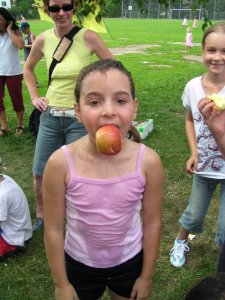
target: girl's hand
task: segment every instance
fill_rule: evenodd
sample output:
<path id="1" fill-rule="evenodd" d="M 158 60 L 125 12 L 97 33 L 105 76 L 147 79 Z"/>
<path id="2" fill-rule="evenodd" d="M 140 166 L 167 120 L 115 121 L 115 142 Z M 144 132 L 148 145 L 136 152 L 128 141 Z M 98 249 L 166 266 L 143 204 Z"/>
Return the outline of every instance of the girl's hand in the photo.
<path id="1" fill-rule="evenodd" d="M 152 279 L 148 279 L 148 280 L 141 277 L 138 277 L 134 284 L 130 298 L 130 300 L 147 300 L 150 294 L 151 294 L 152 286 Z"/>
<path id="2" fill-rule="evenodd" d="M 10 30 L 12 31 L 13 26 L 13 22 L 11 21 L 10 21 L 8 26 L 7 27 L 7 31 Z"/>
<path id="3" fill-rule="evenodd" d="M 199 110 L 203 116 L 206 122 L 207 122 L 207 121 L 210 117 L 211 116 L 214 109 L 214 105 L 215 106 L 213 101 L 207 98 L 202 98 L 204 99 L 201 99 L 198 105 Z"/>
<path id="4" fill-rule="evenodd" d="M 36 97 L 38 98 L 33 98 L 32 100 L 32 104 L 40 111 L 42 112 L 46 110 L 47 108 L 48 103 L 48 99 L 44 97 Z"/>
<path id="5" fill-rule="evenodd" d="M 198 107 L 204 118 L 205 122 L 215 139 L 222 153 L 224 158 L 225 158 L 225 110 L 219 111 L 216 109 L 214 104 L 211 100 L 207 99 L 203 99 L 199 102 Z"/>
<path id="6" fill-rule="evenodd" d="M 203 99 L 199 102 L 198 107 L 204 118 L 205 122 L 208 126 L 210 130 L 217 132 L 217 131 L 221 132 L 220 131 L 224 132 L 225 118 L 225 110 L 217 110 L 215 106 L 214 102 L 206 98 L 207 99 Z"/>
<path id="7" fill-rule="evenodd" d="M 56 287 L 55 290 L 55 300 L 79 300 L 79 299 L 75 290 L 71 284 L 69 283 L 64 287 Z"/>
<path id="8" fill-rule="evenodd" d="M 187 160 L 186 165 L 186 172 L 192 174 L 197 171 L 198 163 L 198 157 L 196 156 L 192 156 Z"/>

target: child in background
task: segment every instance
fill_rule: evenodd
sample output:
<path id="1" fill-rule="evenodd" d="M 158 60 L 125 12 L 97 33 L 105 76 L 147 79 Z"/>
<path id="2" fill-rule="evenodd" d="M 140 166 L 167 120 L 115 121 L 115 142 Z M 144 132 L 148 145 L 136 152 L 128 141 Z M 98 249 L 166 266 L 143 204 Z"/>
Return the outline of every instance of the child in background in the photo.
<path id="1" fill-rule="evenodd" d="M 23 22 L 27 22 L 24 16 L 22 14 L 21 16 L 21 20 L 22 24 Z"/>
<path id="2" fill-rule="evenodd" d="M 24 40 L 25 43 L 24 48 L 24 61 L 26 62 L 27 59 L 29 55 L 33 44 L 36 37 L 35 38 L 35 34 L 30 31 L 30 24 L 28 22 L 24 22 L 20 24 L 20 29 L 23 33 L 25 35 Z M 38 87 L 40 86 L 37 80 L 36 81 L 36 86 Z"/>
<path id="3" fill-rule="evenodd" d="M 190 27 L 188 27 L 187 30 L 185 39 L 186 43 L 186 52 L 187 54 L 190 50 L 191 51 L 193 44 L 192 40 L 193 38 L 192 32 Z"/>
<path id="4" fill-rule="evenodd" d="M 197 27 L 197 19 L 198 21 L 197 16 L 194 17 L 193 26 L 192 25 L 193 29 L 196 29 Z"/>
<path id="5" fill-rule="evenodd" d="M 135 96 L 135 88 L 131 75 L 120 62 L 110 59 L 105 59 L 93 63 L 82 70 L 78 78 L 75 91 L 76 102 L 75 110 L 79 119 L 85 126 L 88 134 L 74 143 L 64 146 L 53 154 L 48 161 L 44 172 L 43 185 L 45 233 L 45 244 L 48 261 L 54 279 L 56 299 L 96 300 L 100 298 L 107 286 L 111 299 L 140 299 L 147 300 L 152 288 L 152 278 L 159 248 L 161 220 L 161 211 L 163 188 L 163 168 L 158 154 L 151 149 L 126 138 L 127 133 L 137 113 L 137 100 Z M 112 124 L 118 127 L 121 133 L 121 149 L 119 153 L 112 155 L 105 155 L 98 152 L 96 146 L 95 137 L 97 131 L 101 126 Z M 67 225 L 65 243 L 63 234 L 65 216 Z M 143 213 L 141 218 L 141 207 Z"/>
<path id="6" fill-rule="evenodd" d="M 188 21 L 186 16 L 185 16 L 183 21 L 182 24 L 183 28 L 186 28 L 188 25 Z"/>
<path id="7" fill-rule="evenodd" d="M 181 217 L 179 221 L 181 225 L 179 233 L 170 252 L 170 261 L 173 266 L 178 267 L 182 267 L 185 263 L 185 253 L 189 251 L 187 240 L 189 233 L 198 233 L 202 232 L 204 219 L 206 214 L 214 191 L 219 183 L 221 188 L 217 230 L 216 239 L 217 244 L 222 248 L 225 238 L 225 162 L 221 153 L 199 110 L 198 105 L 199 101 L 214 93 L 225 96 L 225 55 L 224 51 L 225 47 L 225 22 L 215 24 L 206 30 L 202 40 L 203 58 L 205 64 L 208 69 L 208 73 L 193 79 L 186 85 L 182 98 L 184 106 L 187 108 L 186 119 L 186 131 L 191 151 L 191 155 L 186 164 L 187 173 L 194 174 L 193 181 L 192 190 L 188 205 Z"/>
<path id="8" fill-rule="evenodd" d="M 26 61 L 31 50 L 32 45 L 35 39 L 35 35 L 30 31 L 30 27 L 29 23 L 25 22 L 24 22 L 20 24 L 20 29 L 24 34 L 25 35 L 24 40 L 25 44 L 24 49 L 24 61 Z"/>

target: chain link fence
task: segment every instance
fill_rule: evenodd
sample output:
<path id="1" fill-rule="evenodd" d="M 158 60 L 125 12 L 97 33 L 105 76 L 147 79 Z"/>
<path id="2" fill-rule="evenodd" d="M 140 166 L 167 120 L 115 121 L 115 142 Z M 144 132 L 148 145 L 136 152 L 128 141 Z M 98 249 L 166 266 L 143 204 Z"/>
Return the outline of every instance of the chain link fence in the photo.
<path id="1" fill-rule="evenodd" d="M 169 0 L 169 5 L 168 9 L 161 5 L 160 5 L 158 0 L 146 0 L 145 5 L 145 12 L 140 12 L 139 8 L 134 0 L 121 0 L 121 18 L 144 18 L 159 19 L 164 18 L 179 19 L 183 19 L 186 14 L 190 20 L 197 16 L 199 20 L 205 16 L 212 20 L 225 20 L 225 7 L 224 0 L 210 0 L 205 8 L 197 7 L 195 11 L 192 10 L 192 4 L 191 0 L 190 1 L 182 0 L 174 2 Z"/>

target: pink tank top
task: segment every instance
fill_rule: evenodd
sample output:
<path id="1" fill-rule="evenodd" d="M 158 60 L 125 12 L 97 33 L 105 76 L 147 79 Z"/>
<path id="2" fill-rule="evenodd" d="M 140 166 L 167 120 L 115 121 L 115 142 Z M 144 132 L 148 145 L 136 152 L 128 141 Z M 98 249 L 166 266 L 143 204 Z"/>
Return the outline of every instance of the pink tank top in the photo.
<path id="1" fill-rule="evenodd" d="M 66 227 L 65 250 L 73 259 L 91 267 L 102 268 L 107 268 L 115 266 L 127 261 L 141 251 L 142 247 L 142 238 L 143 234 L 140 213 L 142 206 L 142 201 L 145 184 L 145 180 L 141 172 L 142 168 L 142 163 L 145 146 L 141 143 L 137 159 L 137 166 L 135 171 L 121 177 L 108 179 L 97 179 L 80 177 L 76 175 L 72 159 L 66 146 L 62 147 L 69 166 L 70 174 L 71 178 L 68 184 L 65 198 L 66 202 L 66 216 L 67 222 Z"/>

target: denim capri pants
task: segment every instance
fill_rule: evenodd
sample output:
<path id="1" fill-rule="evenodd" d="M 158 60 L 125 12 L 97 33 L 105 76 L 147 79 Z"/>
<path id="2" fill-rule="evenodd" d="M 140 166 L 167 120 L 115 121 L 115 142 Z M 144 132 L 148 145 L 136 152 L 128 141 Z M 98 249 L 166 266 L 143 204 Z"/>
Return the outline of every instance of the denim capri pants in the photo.
<path id="1" fill-rule="evenodd" d="M 53 116 L 50 112 L 50 108 L 46 108 L 48 109 L 42 113 L 40 119 L 40 124 L 37 139 L 34 157 L 33 169 L 33 173 L 38 176 L 43 176 L 44 169 L 48 159 L 52 153 L 61 147 L 62 145 L 71 143 L 78 139 L 87 134 L 86 130 L 82 123 L 75 117 L 69 117 L 61 116 L 63 117 Z"/>
<path id="2" fill-rule="evenodd" d="M 218 219 L 217 231 L 215 241 L 221 248 L 225 239 L 225 179 L 214 179 L 208 178 L 195 174 L 193 178 L 192 190 L 190 196 L 188 205 L 181 217 L 179 221 L 183 228 L 193 233 L 201 233 L 203 228 L 204 219 L 206 214 L 214 192 L 216 188 L 219 183 L 221 184 L 220 197 Z"/>

